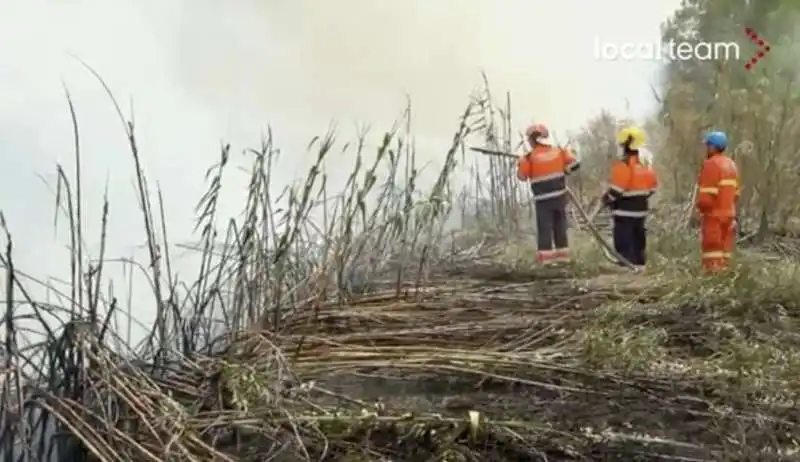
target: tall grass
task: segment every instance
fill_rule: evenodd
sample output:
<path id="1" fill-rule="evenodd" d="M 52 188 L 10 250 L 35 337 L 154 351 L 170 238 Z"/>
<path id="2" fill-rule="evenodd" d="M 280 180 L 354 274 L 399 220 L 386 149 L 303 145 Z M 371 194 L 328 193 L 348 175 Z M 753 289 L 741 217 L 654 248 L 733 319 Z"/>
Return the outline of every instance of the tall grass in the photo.
<path id="1" fill-rule="evenodd" d="M 368 152 L 365 132 L 352 145 L 353 168 L 342 190 L 330 191 L 325 164 L 338 142 L 333 131 L 316 138 L 308 145 L 317 155 L 305 178 L 286 187 L 275 197 L 277 149 L 270 131 L 257 149 L 251 149 L 248 193 L 241 218 L 220 223 L 218 205 L 224 177 L 229 171 L 230 145 L 221 149 L 218 163 L 206 170 L 207 191 L 196 203 L 197 273 L 187 280 L 174 275 L 168 228 L 160 189 L 155 191 L 143 172 L 134 123 L 126 119 L 110 89 L 96 72 L 87 66 L 107 91 L 125 131 L 135 171 L 143 235 L 146 239 L 149 260 L 133 264 L 146 273 L 156 302 L 156 319 L 141 347 L 120 344 L 127 326 L 120 326 L 121 309 L 113 294 L 104 293 L 105 247 L 109 205 L 105 200 L 101 215 L 101 249 L 93 264 L 87 263 L 83 223 L 80 131 L 70 96 L 67 100 L 73 123 L 76 172 L 58 169 L 57 208 L 65 213 L 70 231 L 70 290 L 65 307 L 36 300 L 27 288 L 32 281 L 14 265 L 14 241 L 3 218 L 6 247 L 0 261 L 6 273 L 6 300 L 0 456 L 7 460 L 85 460 L 95 457 L 116 460 L 116 447 L 126 447 L 126 460 L 154 459 L 122 434 L 111 432 L 102 438 L 95 432 L 98 421 L 115 422 L 115 416 L 136 404 L 122 402 L 109 391 L 112 366 L 152 377 L 164 377 L 180 363 L 208 356 L 232 354 L 230 348 L 245 333 L 266 331 L 277 337 L 299 315 L 311 326 L 322 303 L 346 303 L 355 295 L 382 290 L 397 298 L 412 297 L 424 288 L 431 271 L 458 258 L 462 240 L 449 225 L 455 216 L 460 222 L 511 230 L 519 224 L 520 198 L 524 196 L 505 161 L 491 159 L 487 170 L 480 162 L 465 157 L 464 140 L 477 134 L 489 144 L 512 150 L 510 99 L 498 114 L 487 88 L 471 98 L 460 116 L 433 186 L 420 190 L 417 154 L 413 142 L 410 106 L 398 128 L 382 134 L 377 152 Z M 470 163 L 474 179 L 462 190 L 453 190 L 453 173 Z M 20 322 L 38 325 L 35 342 L 25 344 Z M 47 313 L 56 313 L 64 324 L 54 329 Z M 205 445 L 205 456 L 224 457 Z"/>
<path id="2" fill-rule="evenodd" d="M 349 448 L 370 437 L 342 426 L 337 413 L 324 412 L 304 395 L 325 372 L 395 367 L 406 373 L 479 376 L 481 383 L 498 380 L 573 395 L 573 405 L 614 386 L 621 402 L 631 397 L 628 380 L 594 368 L 663 375 L 632 378 L 650 409 L 654 394 L 711 380 L 729 379 L 730 358 L 749 357 L 733 364 L 744 371 L 779 371 L 782 381 L 769 397 L 795 397 L 798 363 L 794 352 L 776 367 L 746 335 L 724 340 L 727 362 L 666 350 L 671 341 L 693 336 L 696 325 L 731 328 L 708 300 L 739 316 L 744 329 L 775 327 L 760 315 L 766 306 L 786 328 L 784 344 L 791 344 L 796 315 L 796 268 L 777 271 L 759 256 L 748 255 L 733 277 L 698 281 L 689 267 L 696 262 L 695 241 L 687 237 L 684 210 L 661 209 L 653 245 L 655 275 L 643 286 L 591 279 L 597 290 L 572 285 L 570 278 L 595 266 L 595 260 L 565 273 L 538 275 L 532 272 L 531 201 L 526 187 L 515 180 L 513 163 L 497 158 L 467 157 L 466 140 L 504 152 L 519 150 L 521 136 L 513 132 L 510 95 L 498 103 L 486 83 L 467 102 L 431 183 L 424 187 L 414 139 L 411 105 L 392 129 L 378 135 L 377 149 L 370 150 L 369 132 L 361 132 L 353 143 L 341 143 L 331 130 L 308 143 L 316 158 L 304 178 L 278 189 L 279 151 L 269 130 L 257 149 L 249 149 L 248 194 L 237 219 L 223 220 L 219 210 L 224 181 L 231 169 L 231 146 L 222 146 L 218 162 L 204 172 L 208 190 L 196 201 L 195 244 L 188 246 L 199 257 L 195 275 L 177 276 L 162 195 L 144 175 L 135 131 L 100 76 L 91 69 L 113 102 L 130 147 L 148 261 L 128 263 L 147 276 L 157 315 L 141 345 L 126 344 L 135 313 L 126 313 L 106 285 L 108 200 L 100 212 L 100 254 L 89 263 L 85 247 L 80 132 L 71 98 L 76 172 L 58 168 L 57 203 L 70 228 L 70 288 L 60 304 L 35 299 L 29 286 L 43 283 L 15 266 L 14 238 L 0 213 L 6 245 L 0 258 L 6 277 L 0 433 L 0 456 L 4 460 L 200 461 L 267 460 L 277 453 L 292 454 L 294 460 L 313 459 L 305 443 L 314 440 L 318 459 L 332 451 L 331 431 Z M 437 415 L 395 417 L 382 412 L 382 404 L 346 398 L 362 412 L 350 420 L 393 424 L 412 422 L 411 435 L 437 444 L 443 455 L 463 433 L 476 446 L 479 417 L 472 413 L 466 428 L 454 418 Z M 532 418 L 501 423 L 506 439 L 524 447 L 528 458 L 538 450 L 530 439 L 557 439 L 569 454 L 596 450 L 598 435 L 571 432 Z M 479 268 L 487 254 L 504 265 L 504 286 L 470 292 L 463 267 Z M 716 455 L 752 450 L 749 440 L 778 431 L 761 426 L 759 431 L 742 430 L 741 442 L 710 440 Z M 727 402 L 710 406 L 703 425 L 741 425 L 752 416 L 728 412 Z M 332 189 L 326 165 L 342 150 L 354 163 L 342 188 Z M 688 384 L 649 389 L 665 382 L 665 364 L 693 371 Z M 573 240 L 577 258 L 603 259 L 590 240 Z M 435 435 L 412 425 L 435 421 L 457 432 Z M 670 397 L 668 412 L 687 412 L 681 399 Z M 732 392 L 749 394 L 762 382 L 749 381 Z M 360 460 L 375 460 L 377 452 L 364 449 Z M 635 438 L 616 433 L 627 450 Z M 661 443 L 686 450 L 684 442 L 665 440 Z M 594 407 L 609 406 L 611 390 Z M 484 311 L 473 309 L 478 298 L 489 305 Z M 508 290 L 486 302 L 487 292 Z M 756 409 L 768 419 L 777 411 Z M 482 460 L 473 453 L 458 460 Z M 691 407 L 707 398 L 692 396 Z M 290 412 L 287 401 L 304 412 Z M 595 377 L 601 385 L 581 383 Z"/>

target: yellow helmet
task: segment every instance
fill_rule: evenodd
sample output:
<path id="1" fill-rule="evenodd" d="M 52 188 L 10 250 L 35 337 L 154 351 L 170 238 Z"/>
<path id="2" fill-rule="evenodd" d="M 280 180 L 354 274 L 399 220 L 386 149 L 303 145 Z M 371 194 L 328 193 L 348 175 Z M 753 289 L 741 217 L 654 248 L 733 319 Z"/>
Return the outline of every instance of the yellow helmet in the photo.
<path id="1" fill-rule="evenodd" d="M 633 150 L 637 150 L 644 146 L 646 140 L 646 136 L 644 132 L 640 127 L 630 126 L 624 128 L 617 133 L 617 142 L 619 145 L 623 145 L 627 144 L 629 149 Z"/>

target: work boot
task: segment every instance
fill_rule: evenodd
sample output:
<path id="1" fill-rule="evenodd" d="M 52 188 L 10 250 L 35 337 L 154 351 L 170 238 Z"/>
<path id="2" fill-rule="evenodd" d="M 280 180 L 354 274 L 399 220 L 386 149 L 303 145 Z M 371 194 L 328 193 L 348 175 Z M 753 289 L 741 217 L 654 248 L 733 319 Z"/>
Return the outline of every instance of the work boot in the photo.
<path id="1" fill-rule="evenodd" d="M 726 267 L 721 267 L 717 266 L 715 267 L 704 267 L 703 270 L 703 274 L 708 276 L 717 275 L 718 275 L 727 271 L 729 269 Z"/>
<path id="2" fill-rule="evenodd" d="M 717 274 L 723 272 L 728 269 L 727 261 L 723 259 L 705 259 L 702 263 L 703 269 L 703 273 L 707 275 Z"/>
<path id="3" fill-rule="evenodd" d="M 538 264 L 547 265 L 552 264 L 554 259 L 554 255 L 553 251 L 547 250 L 545 251 L 538 251 L 536 256 Z"/>
<path id="4" fill-rule="evenodd" d="M 554 257 L 555 261 L 562 263 L 569 263 L 571 259 L 570 258 L 570 254 L 568 249 L 559 249 L 554 252 Z"/>

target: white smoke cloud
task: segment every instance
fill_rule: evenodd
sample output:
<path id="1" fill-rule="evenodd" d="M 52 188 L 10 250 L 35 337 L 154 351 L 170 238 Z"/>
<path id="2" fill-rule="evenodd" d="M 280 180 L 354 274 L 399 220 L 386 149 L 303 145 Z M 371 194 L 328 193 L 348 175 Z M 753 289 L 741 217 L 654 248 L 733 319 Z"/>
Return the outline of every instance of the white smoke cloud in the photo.
<path id="1" fill-rule="evenodd" d="M 146 171 L 153 187 L 157 180 L 163 189 L 172 241 L 189 239 L 195 202 L 203 191 L 203 170 L 217 159 L 221 140 L 233 142 L 236 152 L 255 143 L 268 123 L 274 127 L 278 142 L 287 152 L 283 178 L 289 178 L 310 161 L 303 151 L 310 137 L 324 131 L 335 118 L 345 130 L 357 122 L 371 122 L 375 129 L 386 129 L 403 108 L 407 94 L 412 100 L 422 163 L 441 158 L 470 92 L 480 84 L 480 71 L 486 71 L 496 92 L 511 91 L 517 128 L 534 119 L 547 122 L 558 133 L 576 127 L 603 107 L 642 114 L 652 104 L 648 87 L 658 63 L 597 61 L 593 55 L 593 40 L 656 41 L 660 23 L 678 4 L 678 0 L 589 2 L 584 0 L 421 1 L 383 2 L 364 0 L 181 1 L 130 0 L 1 0 L 0 46 L 0 140 L 5 166 L 0 173 L 0 204 L 16 240 L 18 265 L 34 275 L 66 278 L 68 257 L 63 232 L 54 238 L 52 224 L 54 196 L 36 175 L 55 185 L 54 164 L 61 161 L 70 172 L 74 167 L 70 122 L 61 81 L 72 91 L 81 125 L 86 241 L 96 255 L 99 241 L 100 204 L 107 185 L 111 202 L 109 256 L 132 255 L 143 258 L 141 224 L 133 182 L 132 163 L 122 128 L 102 88 L 69 54 L 76 54 L 102 74 L 127 111 L 133 106 Z M 243 178 L 223 200 L 224 214 L 235 215 L 244 186 Z M 146 299 L 135 314 L 146 323 L 155 314 Z M 186 277 L 196 270 L 188 263 L 177 268 Z"/>

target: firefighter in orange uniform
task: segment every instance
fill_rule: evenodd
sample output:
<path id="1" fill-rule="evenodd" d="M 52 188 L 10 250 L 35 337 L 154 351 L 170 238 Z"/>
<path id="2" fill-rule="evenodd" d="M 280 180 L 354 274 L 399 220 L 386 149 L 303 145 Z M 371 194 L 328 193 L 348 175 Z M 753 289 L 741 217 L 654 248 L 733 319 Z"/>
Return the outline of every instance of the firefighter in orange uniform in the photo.
<path id="1" fill-rule="evenodd" d="M 640 158 L 640 151 L 646 140 L 645 133 L 639 127 L 626 127 L 617 134 L 617 141 L 622 150 L 622 158 L 614 163 L 611 169 L 609 187 L 603 201 L 612 209 L 614 247 L 619 254 L 639 269 L 643 269 L 646 262 L 646 251 L 647 237 L 646 220 L 649 210 L 649 199 L 656 192 L 658 185 L 657 176 L 651 166 L 644 164 Z"/>
<path id="2" fill-rule="evenodd" d="M 535 201 L 537 236 L 537 261 L 543 264 L 569 261 L 568 230 L 566 210 L 567 201 L 566 190 L 566 176 L 579 168 L 579 161 L 573 153 L 566 149 L 555 147 L 545 141 L 549 136 L 549 130 L 545 125 L 537 124 L 528 128 L 526 135 L 531 148 L 530 152 L 520 159 L 518 165 L 518 180 L 530 182 Z"/>
<path id="3" fill-rule="evenodd" d="M 737 167 L 734 161 L 724 154 L 729 142 L 725 133 L 713 131 L 706 135 L 704 142 L 707 153 L 698 181 L 697 208 L 701 216 L 701 246 L 703 270 L 707 273 L 714 273 L 728 268 L 735 244 L 736 208 L 739 192 L 739 176 Z"/>

